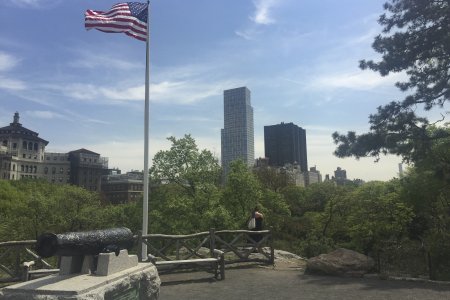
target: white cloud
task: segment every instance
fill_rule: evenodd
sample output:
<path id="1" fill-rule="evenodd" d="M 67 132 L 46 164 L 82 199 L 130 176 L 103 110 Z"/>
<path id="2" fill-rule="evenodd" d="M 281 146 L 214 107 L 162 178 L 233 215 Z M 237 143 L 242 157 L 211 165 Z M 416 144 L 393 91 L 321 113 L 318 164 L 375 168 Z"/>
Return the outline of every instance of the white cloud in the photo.
<path id="1" fill-rule="evenodd" d="M 358 90 L 370 90 L 378 87 L 384 85 L 388 85 L 392 86 L 396 82 L 403 79 L 404 75 L 401 73 L 391 74 L 391 75 L 382 77 L 377 73 L 369 71 L 358 71 L 360 72 L 344 73 L 346 72 L 332 74 L 330 75 L 325 74 L 314 77 L 309 86 L 315 89 L 332 88 L 344 88 Z"/>
<path id="2" fill-rule="evenodd" d="M 70 67 L 81 68 L 94 69 L 100 67 L 103 69 L 108 68 L 122 70 L 133 70 L 141 68 L 143 69 L 146 67 L 142 63 L 132 62 L 130 59 L 126 60 L 120 59 L 104 53 L 100 54 L 99 53 L 89 52 L 84 50 L 80 50 L 78 54 L 80 58 L 69 63 Z"/>
<path id="3" fill-rule="evenodd" d="M 10 70 L 16 66 L 18 63 L 19 61 L 20 60 L 15 57 L 6 53 L 2 52 L 0 52 L 0 72 L 2 72 Z"/>
<path id="4" fill-rule="evenodd" d="M 254 3 L 256 9 L 254 13 L 250 18 L 251 20 L 257 24 L 261 24 L 266 25 L 270 24 L 275 23 L 275 21 L 271 16 L 271 12 L 270 10 L 279 2 L 276 0 L 255 0 Z"/>
<path id="5" fill-rule="evenodd" d="M 19 80 L 8 78 L 1 76 L 0 77 L 0 89 L 13 90 L 17 91 L 26 89 L 26 86 L 24 82 Z"/>
<path id="6" fill-rule="evenodd" d="M 117 104 L 117 102 L 122 102 L 144 100 L 144 85 L 128 87 L 109 87 L 91 84 L 77 83 L 72 83 L 74 84 L 62 85 L 47 84 L 40 86 L 45 90 L 55 91 L 62 94 L 67 97 L 87 102 L 95 101 L 98 103 L 110 103 Z"/>
<path id="7" fill-rule="evenodd" d="M 216 96 L 221 94 L 224 86 L 232 86 L 235 84 L 227 81 L 207 82 L 199 80 L 197 81 L 166 81 L 155 83 L 150 85 L 150 101 L 155 102 L 175 104 L 191 104 L 205 99 L 211 96 Z M 46 88 L 58 91 L 71 98 L 88 102 L 92 101 L 115 104 L 120 103 L 124 103 L 132 101 L 144 101 L 145 97 L 145 85 L 114 87 L 98 86 L 91 84 L 76 83 L 64 86 L 50 85 L 45 85 Z"/>
<path id="8" fill-rule="evenodd" d="M 189 81 L 171 82 L 165 81 L 157 84 L 151 85 L 150 89 L 151 99 L 157 102 L 166 102 L 188 104 L 200 101 L 211 96 L 221 95 L 224 86 L 229 83 L 223 82 L 215 82 L 193 81 Z"/>
<path id="9" fill-rule="evenodd" d="M 163 116 L 158 118 L 159 121 L 181 122 L 215 122 L 218 120 L 212 118 L 196 116 L 188 115 L 176 115 L 171 116 L 165 115 Z"/>
<path id="10" fill-rule="evenodd" d="M 41 119 L 67 119 L 62 115 L 58 113 L 50 111 L 44 111 L 38 110 L 36 111 L 27 111 L 24 113 L 28 116 L 29 116 Z"/>
<path id="11" fill-rule="evenodd" d="M 98 92 L 103 98 L 119 101 L 143 101 L 145 98 L 145 85 L 137 85 L 139 86 L 134 86 L 126 88 L 120 89 L 122 88 L 104 88 L 106 87 L 99 88 Z"/>
<path id="12" fill-rule="evenodd" d="M 48 8 L 57 4 L 61 2 L 61 0 L 5 0 L 9 3 L 16 6 L 23 8 Z"/>
<path id="13" fill-rule="evenodd" d="M 238 36 L 243 38 L 247 40 L 253 40 L 254 38 L 254 31 L 248 30 L 241 31 L 236 29 L 235 34 Z"/>
<path id="14" fill-rule="evenodd" d="M 4 89 L 8 90 L 17 91 L 26 89 L 26 86 L 24 82 L 16 79 L 5 77 L 4 75 L 0 74 L 0 89 Z M 5 72 L 9 71 L 16 67 L 20 60 L 17 58 L 9 54 L 4 52 L 0 52 L 0 72 L 4 73 Z"/>

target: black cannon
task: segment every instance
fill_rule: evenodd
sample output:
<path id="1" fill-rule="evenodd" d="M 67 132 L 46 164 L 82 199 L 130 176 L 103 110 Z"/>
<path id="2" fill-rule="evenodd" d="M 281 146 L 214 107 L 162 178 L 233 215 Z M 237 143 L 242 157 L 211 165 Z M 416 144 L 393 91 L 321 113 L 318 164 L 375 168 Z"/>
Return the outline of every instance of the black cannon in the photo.
<path id="1" fill-rule="evenodd" d="M 36 245 L 36 251 L 39 256 L 46 258 L 56 255 L 61 256 L 73 256 L 96 255 L 107 252 L 115 252 L 117 256 L 121 249 L 125 249 L 129 250 L 133 245 L 134 241 L 132 231 L 126 227 L 117 228 L 80 232 L 70 232 L 61 234 L 45 233 L 38 237 Z"/>

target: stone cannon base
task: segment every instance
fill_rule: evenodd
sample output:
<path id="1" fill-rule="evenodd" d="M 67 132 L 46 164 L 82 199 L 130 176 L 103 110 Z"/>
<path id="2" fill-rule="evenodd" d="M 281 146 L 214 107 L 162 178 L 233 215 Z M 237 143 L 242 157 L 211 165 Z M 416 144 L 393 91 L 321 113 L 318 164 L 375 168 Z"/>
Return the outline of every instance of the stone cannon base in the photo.
<path id="1" fill-rule="evenodd" d="M 90 300 L 137 299 L 158 299 L 160 286 L 161 282 L 155 266 L 149 263 L 139 263 L 138 266 L 106 276 L 91 275 L 87 274 L 52 275 L 26 282 L 13 285 L 0 290 L 0 299 L 11 300 L 32 300 L 36 299 L 57 300 L 79 300 L 83 299 Z"/>

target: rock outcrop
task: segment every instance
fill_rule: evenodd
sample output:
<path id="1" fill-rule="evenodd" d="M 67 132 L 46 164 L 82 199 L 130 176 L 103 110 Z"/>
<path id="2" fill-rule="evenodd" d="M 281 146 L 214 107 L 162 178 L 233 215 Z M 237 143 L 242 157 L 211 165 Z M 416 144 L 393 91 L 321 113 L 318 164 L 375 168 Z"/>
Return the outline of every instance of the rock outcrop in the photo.
<path id="1" fill-rule="evenodd" d="M 327 254 L 324 254 L 308 259 L 305 274 L 311 274 L 330 275 L 337 276 L 343 276 L 360 277 L 369 272 L 374 266 L 374 262 L 372 258 L 351 250 L 341 248 Z"/>

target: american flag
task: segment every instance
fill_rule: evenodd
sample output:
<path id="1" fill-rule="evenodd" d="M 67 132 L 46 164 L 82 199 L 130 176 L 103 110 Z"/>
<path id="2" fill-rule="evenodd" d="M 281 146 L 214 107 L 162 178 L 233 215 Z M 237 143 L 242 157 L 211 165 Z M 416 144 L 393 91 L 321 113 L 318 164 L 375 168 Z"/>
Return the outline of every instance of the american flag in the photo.
<path id="1" fill-rule="evenodd" d="M 120 3 L 116 4 L 107 12 L 91 10 L 87 10 L 85 14 L 85 28 L 89 30 L 93 28 L 104 32 L 113 33 L 124 33 L 139 40 L 146 41 L 147 39 L 148 4 L 136 2 L 128 2 L 124 3 Z"/>

